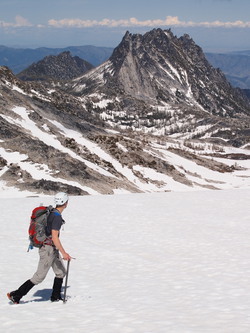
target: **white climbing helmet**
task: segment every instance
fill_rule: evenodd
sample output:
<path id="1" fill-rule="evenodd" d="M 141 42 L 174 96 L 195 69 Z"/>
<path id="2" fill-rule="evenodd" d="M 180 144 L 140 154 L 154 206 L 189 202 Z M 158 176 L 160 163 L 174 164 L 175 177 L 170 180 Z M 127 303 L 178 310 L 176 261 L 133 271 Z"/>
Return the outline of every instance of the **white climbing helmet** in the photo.
<path id="1" fill-rule="evenodd" d="M 60 192 L 56 194 L 54 198 L 55 205 L 58 206 L 65 204 L 68 200 L 69 199 L 67 194 L 63 192 Z"/>

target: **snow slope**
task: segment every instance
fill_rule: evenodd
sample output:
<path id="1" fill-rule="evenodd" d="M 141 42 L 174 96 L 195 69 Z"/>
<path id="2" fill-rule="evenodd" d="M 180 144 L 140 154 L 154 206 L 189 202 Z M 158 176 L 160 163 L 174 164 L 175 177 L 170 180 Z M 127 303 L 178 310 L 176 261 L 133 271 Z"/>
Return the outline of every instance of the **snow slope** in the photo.
<path id="1" fill-rule="evenodd" d="M 82 150 L 86 149 L 93 154 L 98 157 L 99 161 L 111 164 L 115 171 L 120 174 L 126 184 L 133 184 L 138 190 L 143 192 L 174 191 L 190 191 L 210 187 L 219 189 L 242 188 L 250 188 L 250 159 L 242 160 L 230 158 L 223 158 L 223 154 L 242 154 L 249 158 L 250 153 L 247 149 L 217 146 L 225 152 L 221 153 L 219 158 L 214 156 L 216 146 L 205 142 L 193 142 L 191 147 L 186 147 L 184 140 L 176 140 L 166 141 L 161 144 L 157 143 L 157 138 L 152 139 L 144 150 L 157 161 L 161 161 L 171 165 L 177 170 L 184 175 L 189 184 L 181 182 L 182 179 L 177 180 L 171 175 L 167 175 L 163 167 L 161 171 L 134 163 L 132 167 L 121 162 L 96 143 L 84 137 L 80 132 L 66 127 L 54 120 L 49 120 L 48 123 L 52 124 L 63 137 L 73 138 Z M 45 160 L 43 164 L 34 163 L 27 154 L 21 154 L 17 151 L 0 147 L 0 157 L 4 158 L 8 164 L 0 170 L 0 196 L 5 197 L 8 192 L 13 190 L 8 188 L 6 180 L 3 180 L 6 172 L 11 164 L 16 164 L 23 170 L 29 173 L 34 180 L 39 180 L 44 179 L 50 181 L 59 182 L 78 187 L 90 194 L 99 194 L 98 188 L 91 187 L 81 183 L 77 180 L 66 179 L 67 177 L 57 177 L 58 170 L 52 170 Z M 34 112 L 23 107 L 14 107 L 10 115 L 4 116 L 5 120 L 22 128 L 29 132 L 35 138 L 40 140 L 50 146 L 75 159 L 76 162 L 80 161 L 85 163 L 89 169 L 89 173 L 93 170 L 101 175 L 110 177 L 110 183 L 117 176 L 96 163 L 90 161 L 78 155 L 72 150 L 62 145 L 58 137 L 49 131 L 43 130 L 31 119 L 29 118 L 29 114 Z M 186 151 L 206 157 L 208 161 L 213 160 L 232 166 L 236 164 L 239 167 L 231 172 L 219 172 L 215 170 L 211 170 L 208 166 L 200 166 L 195 159 L 191 160 L 178 154 Z M 112 189 L 113 193 L 127 192 L 126 187 L 121 185 L 120 187 Z M 117 149 L 122 151 L 126 148 L 118 144 Z M 172 152 L 169 148 L 176 148 L 176 153 Z M 18 196 L 22 196 L 22 194 L 16 189 Z M 18 182 L 24 182 L 21 178 Z"/>
<path id="2" fill-rule="evenodd" d="M 2 198 L 0 202 L 2 231 L 0 235 L 1 266 L 0 293 L 1 300 L 0 311 L 0 332 L 46 332 L 133 333 L 248 333 L 250 328 L 249 308 L 250 304 L 249 263 L 250 253 L 249 232 L 250 234 L 249 189 L 233 189 L 235 190 L 178 192 L 100 196 L 71 197 L 69 205 L 63 214 L 66 222 L 61 238 L 66 250 L 77 259 L 72 261 L 70 267 L 68 295 L 68 303 L 50 303 L 49 299 L 53 276 L 51 271 L 43 283 L 33 288 L 20 305 L 10 305 L 6 297 L 6 292 L 15 289 L 24 281 L 32 276 L 37 264 L 37 249 L 27 253 L 27 229 L 31 209 L 42 202 L 46 204 L 51 203 L 51 197 Z"/>

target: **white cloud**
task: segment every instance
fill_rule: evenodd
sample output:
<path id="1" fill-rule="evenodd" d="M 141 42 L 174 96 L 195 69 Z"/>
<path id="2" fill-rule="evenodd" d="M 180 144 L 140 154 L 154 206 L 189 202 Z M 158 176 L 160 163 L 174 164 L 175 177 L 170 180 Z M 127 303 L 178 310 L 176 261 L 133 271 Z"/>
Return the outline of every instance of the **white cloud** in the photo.
<path id="1" fill-rule="evenodd" d="M 49 27 L 62 28 L 85 28 L 96 27 L 96 26 L 112 28 L 115 27 L 158 27 L 163 26 L 174 27 L 204 27 L 211 28 L 209 27 L 234 28 L 250 28 L 250 21 L 245 22 L 240 20 L 224 22 L 219 20 L 210 22 L 206 21 L 201 22 L 187 21 L 182 21 L 176 16 L 166 16 L 166 19 L 139 20 L 134 17 L 127 19 L 122 19 L 118 20 L 105 18 L 99 21 L 97 20 L 68 19 L 67 18 L 59 20 L 51 19 L 47 22 Z M 17 15 L 14 22 L 10 22 L 0 21 L 0 27 L 5 28 L 34 27 L 41 28 L 45 28 L 47 25 L 39 24 L 33 25 L 25 18 L 19 15 Z"/>
<path id="2" fill-rule="evenodd" d="M 239 21 L 225 22 L 221 21 L 203 22 L 186 21 L 182 21 L 176 16 L 167 16 L 164 20 L 160 19 L 156 19 L 150 20 L 140 21 L 136 18 L 123 19 L 121 20 L 104 19 L 100 21 L 94 20 L 68 19 L 57 20 L 53 19 L 48 21 L 48 25 L 54 27 L 60 28 L 67 27 L 82 28 L 98 26 L 113 27 L 131 27 L 136 26 L 145 27 L 168 26 L 194 27 L 213 27 L 236 28 L 250 28 L 250 21 L 245 22 L 238 20 Z"/>
<path id="3" fill-rule="evenodd" d="M 15 18 L 15 22 L 10 22 L 0 21 L 0 26 L 4 28 L 15 27 L 23 27 L 32 26 L 32 25 L 28 20 L 23 17 L 19 15 L 18 14 Z"/>

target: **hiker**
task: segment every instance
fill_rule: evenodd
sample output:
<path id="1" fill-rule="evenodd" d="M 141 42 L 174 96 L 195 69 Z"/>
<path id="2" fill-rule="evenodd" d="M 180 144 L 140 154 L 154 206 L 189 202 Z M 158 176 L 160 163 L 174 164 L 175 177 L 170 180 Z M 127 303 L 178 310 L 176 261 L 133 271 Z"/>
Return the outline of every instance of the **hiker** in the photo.
<path id="1" fill-rule="evenodd" d="M 19 287 L 18 289 L 7 294 L 8 297 L 13 303 L 18 304 L 21 298 L 29 292 L 33 286 L 38 284 L 42 282 L 45 278 L 51 266 L 55 274 L 55 275 L 52 293 L 50 298 L 52 302 L 58 301 L 62 300 L 61 294 L 61 290 L 64 276 L 66 275 L 66 270 L 64 265 L 62 259 L 67 260 L 67 261 L 72 259 L 70 255 L 65 251 L 59 238 L 59 235 L 61 227 L 64 222 L 61 215 L 64 210 L 68 204 L 68 197 L 66 193 L 61 192 L 56 194 L 54 199 L 55 203 L 55 209 L 53 209 L 49 215 L 47 220 L 46 235 L 47 236 L 43 244 L 39 249 L 39 255 L 40 257 L 37 270 L 31 279 L 28 280 Z M 60 257 L 59 251 L 62 255 Z"/>

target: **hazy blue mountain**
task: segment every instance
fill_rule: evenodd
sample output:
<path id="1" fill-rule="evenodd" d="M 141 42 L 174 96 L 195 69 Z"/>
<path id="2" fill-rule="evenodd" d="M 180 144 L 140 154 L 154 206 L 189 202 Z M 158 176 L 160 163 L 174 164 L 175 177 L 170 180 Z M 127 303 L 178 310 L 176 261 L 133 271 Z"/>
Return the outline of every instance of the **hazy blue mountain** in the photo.
<path id="1" fill-rule="evenodd" d="M 240 51 L 235 51 L 228 53 L 230 54 L 239 55 L 243 55 L 250 56 L 250 50 L 244 50 Z"/>
<path id="2" fill-rule="evenodd" d="M 219 68 L 223 71 L 227 78 L 233 86 L 238 87 L 242 89 L 250 89 L 250 51 L 242 51 L 238 52 L 233 52 L 225 54 L 209 53 L 205 53 L 208 60 L 214 67 Z"/>
<path id="3" fill-rule="evenodd" d="M 97 66 L 108 59 L 113 52 L 113 48 L 105 47 L 99 47 L 88 45 L 84 46 L 71 46 L 64 48 L 47 48 L 43 47 L 34 49 L 24 48 L 12 48 L 4 46 L 0 46 L 0 66 L 6 66 L 10 68 L 15 74 L 19 73 L 30 66 L 32 64 L 41 60 L 45 57 L 51 55 L 57 55 L 65 51 L 69 51 L 73 56 L 77 56 L 82 59 L 85 60 L 94 66 Z"/>

